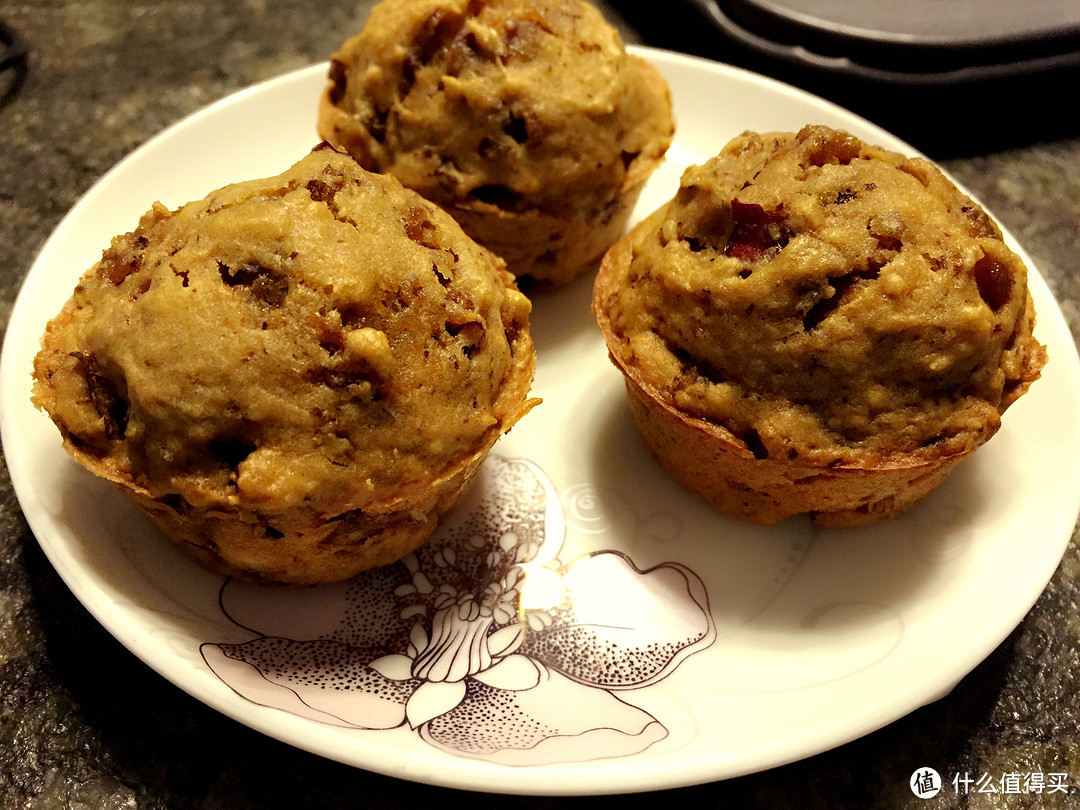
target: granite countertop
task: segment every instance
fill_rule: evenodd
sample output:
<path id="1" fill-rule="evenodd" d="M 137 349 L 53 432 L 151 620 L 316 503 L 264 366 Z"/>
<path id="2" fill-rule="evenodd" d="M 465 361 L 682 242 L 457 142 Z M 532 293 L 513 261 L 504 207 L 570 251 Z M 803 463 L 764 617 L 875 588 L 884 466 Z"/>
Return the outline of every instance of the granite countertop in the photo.
<path id="1" fill-rule="evenodd" d="M 268 738 L 216 712 L 184 693 L 128 652 L 82 608 L 47 561 L 24 521 L 5 467 L 0 476 L 0 809 L 49 808 L 272 808 L 412 807 L 460 798 L 454 791 L 402 782 L 331 762 Z M 361 2 L 246 0 L 230 3 L 89 0 L 7 1 L 0 8 L 0 22 L 20 37 L 28 55 L 26 72 L 8 66 L 0 77 L 0 325 L 7 325 L 18 288 L 46 238 L 79 197 L 115 163 L 151 136 L 206 104 L 260 80 L 327 58 L 344 36 L 360 28 L 369 4 Z M 947 696 L 861 739 L 799 762 L 737 779 L 643 796 L 588 799 L 590 807 L 661 801 L 711 807 L 1080 807 L 1080 546 L 1076 532 L 1056 573 L 1023 623 Z M 977 196 L 1024 246 L 1056 295 L 1075 338 L 1080 332 L 1080 135 L 1056 125 L 1011 127 L 1008 143 L 920 141 L 918 125 L 903 134 L 937 159 Z M 948 775 L 1063 774 L 1068 792 L 959 795 L 950 788 L 928 802 L 914 796 L 907 781 L 923 765 Z M 988 132 L 1016 115 L 1023 98 L 997 99 L 955 108 L 933 128 L 975 126 Z M 584 799 L 501 797 L 501 806 L 540 808 L 580 805 Z M 1036 538 L 1018 537 L 1019 552 Z"/>

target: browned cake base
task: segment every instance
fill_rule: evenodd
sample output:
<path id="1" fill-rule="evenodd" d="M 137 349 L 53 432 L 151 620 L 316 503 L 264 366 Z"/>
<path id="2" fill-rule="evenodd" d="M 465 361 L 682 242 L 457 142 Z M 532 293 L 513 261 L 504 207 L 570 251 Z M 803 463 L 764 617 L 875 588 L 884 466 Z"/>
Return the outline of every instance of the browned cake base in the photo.
<path id="1" fill-rule="evenodd" d="M 931 460 L 897 460 L 870 468 L 836 466 L 818 469 L 780 459 L 759 458 L 725 429 L 703 420 L 688 417 L 656 400 L 628 379 L 626 384 L 631 412 L 650 453 L 678 482 L 716 508 L 732 516 L 755 523 L 770 525 L 793 515 L 809 513 L 815 525 L 826 527 L 865 525 L 899 514 L 939 485 L 966 454 Z"/>
<path id="2" fill-rule="evenodd" d="M 209 570 L 246 580 L 308 584 L 337 581 L 367 570 L 395 562 L 422 545 L 464 496 L 489 448 L 485 447 L 428 487 L 423 495 L 410 501 L 399 499 L 335 515 L 319 514 L 313 510 L 296 509 L 277 515 L 223 505 L 209 509 L 197 509 L 182 501 L 156 499 L 132 487 L 128 481 L 113 482 L 167 538 Z"/>

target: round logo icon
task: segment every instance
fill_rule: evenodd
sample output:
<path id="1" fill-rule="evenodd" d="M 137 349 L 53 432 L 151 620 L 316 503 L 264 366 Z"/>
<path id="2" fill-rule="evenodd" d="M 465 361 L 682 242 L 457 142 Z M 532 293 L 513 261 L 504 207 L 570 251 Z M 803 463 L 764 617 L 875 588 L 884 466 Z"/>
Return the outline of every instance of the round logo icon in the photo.
<path id="1" fill-rule="evenodd" d="M 938 772 L 932 768 L 927 767 L 923 767 L 918 769 L 913 773 L 909 784 L 914 795 L 923 799 L 928 799 L 934 797 L 940 792 L 942 785 L 941 778 Z"/>

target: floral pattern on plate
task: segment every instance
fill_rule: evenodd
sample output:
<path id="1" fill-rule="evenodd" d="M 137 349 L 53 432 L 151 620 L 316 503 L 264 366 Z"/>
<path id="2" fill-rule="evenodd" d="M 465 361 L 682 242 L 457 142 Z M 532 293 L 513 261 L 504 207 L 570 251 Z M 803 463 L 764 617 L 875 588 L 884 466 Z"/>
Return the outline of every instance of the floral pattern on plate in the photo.
<path id="1" fill-rule="evenodd" d="M 510 765 L 537 765 L 633 755 L 668 736 L 662 720 L 633 704 L 632 695 L 665 679 L 689 656 L 711 645 L 716 635 L 705 588 L 697 574 L 672 561 L 642 571 L 621 551 L 598 551 L 564 562 L 559 559 L 565 528 L 559 497 L 543 472 L 530 461 L 490 456 L 468 498 L 425 546 L 398 563 L 329 586 L 269 588 L 228 580 L 221 591 L 221 608 L 232 621 L 256 634 L 247 642 L 203 644 L 202 655 L 215 674 L 245 699 L 328 724 L 366 730 L 411 729 L 429 744 L 452 754 Z"/>

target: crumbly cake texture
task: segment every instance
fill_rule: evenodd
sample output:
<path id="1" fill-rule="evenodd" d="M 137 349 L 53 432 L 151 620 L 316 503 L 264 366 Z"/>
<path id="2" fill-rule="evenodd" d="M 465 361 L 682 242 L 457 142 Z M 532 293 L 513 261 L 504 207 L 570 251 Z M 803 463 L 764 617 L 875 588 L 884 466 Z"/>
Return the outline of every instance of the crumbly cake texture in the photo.
<path id="1" fill-rule="evenodd" d="M 133 232 L 116 237 L 47 329 L 35 365 L 34 403 L 50 415 L 75 459 L 128 494 L 167 535 L 212 569 L 247 578 L 293 582 L 328 582 L 398 559 L 420 544 L 454 505 L 493 443 L 527 411 L 535 358 L 528 329 L 529 302 L 515 287 L 501 260 L 468 238 L 449 216 L 391 178 L 369 174 L 348 156 L 323 145 L 279 176 L 230 185 L 172 212 L 156 203 Z"/>
<path id="2" fill-rule="evenodd" d="M 319 136 L 351 153 L 369 170 L 389 173 L 451 213 L 472 237 L 504 258 L 513 274 L 556 285 L 596 269 L 603 252 L 621 235 L 645 181 L 663 158 L 674 132 L 669 90 L 661 76 L 647 61 L 628 53 L 618 33 L 594 6 L 580 0 L 384 0 L 373 8 L 364 30 L 343 44 L 331 60 L 330 79 L 318 111 Z"/>
<path id="3" fill-rule="evenodd" d="M 626 376 L 633 410 L 652 450 L 677 478 L 726 511 L 764 524 L 807 511 L 822 525 L 866 523 L 897 513 L 937 486 L 954 464 L 988 440 L 999 428 L 1001 415 L 1038 377 L 1047 355 L 1032 333 L 1035 317 L 1024 267 L 987 214 L 930 163 L 865 144 L 848 133 L 809 125 L 797 133 L 744 133 L 706 163 L 686 169 L 678 193 L 609 251 L 596 281 L 593 307 L 613 360 Z"/>

